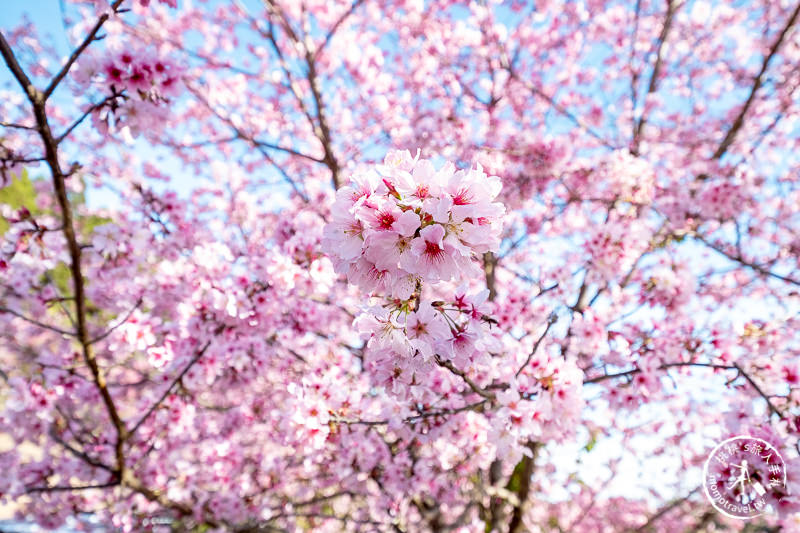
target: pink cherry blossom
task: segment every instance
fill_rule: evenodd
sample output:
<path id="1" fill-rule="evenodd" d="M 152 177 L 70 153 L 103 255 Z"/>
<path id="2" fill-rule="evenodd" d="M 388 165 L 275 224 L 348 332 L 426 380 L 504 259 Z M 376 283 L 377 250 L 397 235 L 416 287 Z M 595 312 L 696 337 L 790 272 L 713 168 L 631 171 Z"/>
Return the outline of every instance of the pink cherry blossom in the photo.
<path id="1" fill-rule="evenodd" d="M 428 358 L 432 356 L 434 348 L 449 336 L 450 331 L 448 326 L 440 313 L 434 310 L 430 303 L 426 302 L 420 305 L 419 309 L 409 314 L 406 320 L 405 327 L 408 337 L 412 346 L 418 350 L 424 357 Z"/>

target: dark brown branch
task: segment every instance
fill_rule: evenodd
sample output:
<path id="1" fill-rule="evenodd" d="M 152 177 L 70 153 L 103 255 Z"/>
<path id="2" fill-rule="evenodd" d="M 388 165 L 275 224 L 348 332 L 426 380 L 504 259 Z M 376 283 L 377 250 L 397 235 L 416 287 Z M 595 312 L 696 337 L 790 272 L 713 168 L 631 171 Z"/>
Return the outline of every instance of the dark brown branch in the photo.
<path id="1" fill-rule="evenodd" d="M 132 437 L 150 416 L 163 402 L 169 395 L 174 388 L 192 367 L 196 364 L 206 351 L 212 342 L 208 340 L 205 345 L 201 348 L 177 376 L 173 380 L 171 384 L 167 387 L 159 398 L 134 425 L 128 434 L 129 437 Z M 220 327 L 215 334 L 218 334 L 221 329 Z"/>
<path id="2" fill-rule="evenodd" d="M 69 485 L 46 487 L 48 486 L 34 487 L 29 488 L 25 491 L 28 493 L 53 492 L 76 491 L 96 489 L 100 489 L 118 486 L 121 484 L 118 480 L 97 484 L 73 486 Z"/>
<path id="3" fill-rule="evenodd" d="M 109 13 L 103 13 L 99 18 L 84 40 L 72 53 L 60 70 L 51 81 L 42 94 L 43 101 L 47 100 L 68 72 L 74 63 L 83 52 L 91 43 L 96 38 L 97 34 L 110 16 Z M 115 14 L 125 0 L 115 0 L 109 7 Z"/>
<path id="4" fill-rule="evenodd" d="M 266 149 L 267 147 L 283 151 L 321 164 L 323 161 L 308 155 L 287 148 L 258 141 L 251 137 L 234 125 L 232 121 L 218 113 L 199 92 L 191 86 L 187 86 L 188 90 L 198 98 L 205 106 L 208 110 L 232 129 L 235 134 L 234 139 L 240 139 L 248 143 L 261 153 L 264 158 L 278 170 L 285 180 L 304 201 L 308 202 L 308 198 L 298 185 L 286 172 L 271 156 Z"/>
<path id="5" fill-rule="evenodd" d="M 650 78 L 647 92 L 645 96 L 644 108 L 635 128 L 631 152 L 634 155 L 638 155 L 642 132 L 647 120 L 647 97 L 654 93 L 657 89 L 658 83 L 658 79 L 660 75 L 663 61 L 663 49 L 666 43 L 672 24 L 674 14 L 676 10 L 676 6 L 673 0 L 667 0 L 667 10 L 664 21 L 658 40 L 658 44 L 656 54 L 656 60 Z"/>
<path id="6" fill-rule="evenodd" d="M 647 520 L 645 524 L 634 530 L 634 533 L 643 533 L 649 530 L 652 525 L 662 517 L 674 509 L 681 506 L 684 503 L 695 493 L 700 489 L 697 487 L 687 495 L 672 502 L 664 506 L 655 513 Z"/>
<path id="7" fill-rule="evenodd" d="M 800 286 L 800 280 L 792 278 L 775 273 L 768 269 L 762 266 L 747 260 L 740 255 L 736 254 L 732 254 L 708 241 L 708 240 L 696 233 L 693 236 L 698 240 L 713 250 L 723 255 L 729 259 L 749 268 L 765 276 L 772 277 L 794 285 Z"/>
<path id="8" fill-rule="evenodd" d="M 749 384 L 766 402 L 769 409 L 771 413 L 775 414 L 780 418 L 784 417 L 783 413 L 775 407 L 771 401 L 770 397 L 766 395 L 760 387 L 747 372 L 744 371 L 737 363 L 732 366 L 737 369 L 738 372 Z"/>
<path id="9" fill-rule="evenodd" d="M 319 158 L 305 154 L 294 149 L 255 139 L 251 140 L 255 145 L 279 151 L 285 152 L 298 157 L 304 158 L 316 163 L 324 163 L 325 161 Z"/>
<path id="10" fill-rule="evenodd" d="M 172 509 L 184 516 L 194 516 L 194 509 L 189 505 L 169 499 L 162 491 L 151 489 L 145 486 L 135 477 L 128 475 L 122 479 L 122 484 L 139 493 L 149 500 L 157 503 L 165 508 Z M 224 525 L 217 521 L 212 519 L 203 519 L 199 526 L 207 526 L 211 528 L 218 528 Z M 230 531 L 230 526 L 225 528 Z"/>
<path id="11" fill-rule="evenodd" d="M 76 120 L 60 135 L 56 139 L 56 143 L 59 144 L 76 128 L 94 111 L 103 107 L 108 103 L 113 101 L 121 95 L 116 94 L 109 96 L 97 103 L 91 105 L 83 114 L 83 115 Z"/>
<path id="12" fill-rule="evenodd" d="M 343 496 L 356 496 L 354 492 L 347 490 L 342 490 L 332 494 L 320 496 L 316 496 L 304 501 L 291 503 L 292 508 L 312 505 L 324 502 Z M 280 505 L 271 507 L 271 509 L 278 510 L 285 508 L 285 503 Z"/>
<path id="13" fill-rule="evenodd" d="M 547 320 L 546 328 L 537 340 L 523 365 L 516 372 L 515 376 L 519 376 L 525 368 L 530 362 L 532 358 L 538 350 L 539 347 L 543 340 L 546 336 L 551 328 L 556 322 L 558 318 L 555 313 L 551 313 Z"/>
<path id="14" fill-rule="evenodd" d="M 4 121 L 0 121 L 0 127 L 4 127 L 11 128 L 28 130 L 32 131 L 36 131 L 36 127 L 27 126 L 19 124 L 6 122 Z"/>
<path id="15" fill-rule="evenodd" d="M 316 122 L 312 117 L 299 92 L 289 70 L 271 27 L 268 31 L 260 31 L 270 42 L 277 55 L 283 71 L 287 77 L 291 90 L 308 120 L 322 146 L 324 153 L 323 162 L 330 169 L 333 188 L 338 189 L 340 185 L 339 180 L 340 166 L 333 152 L 330 127 L 327 120 L 315 62 L 316 57 L 292 28 L 284 13 L 274 0 L 267 0 L 266 5 L 270 14 L 278 18 L 283 29 L 296 46 L 301 47 L 305 50 L 304 58 L 306 65 L 306 78 L 309 84 L 316 110 Z"/>
<path id="16" fill-rule="evenodd" d="M 109 328 L 104 332 L 91 340 L 90 342 L 94 344 L 105 338 L 109 335 L 115 330 L 127 322 L 132 315 L 138 308 L 142 303 L 142 299 L 141 296 L 128 312 L 125 317 Z"/>
<path id="17" fill-rule="evenodd" d="M 516 481 L 519 485 L 515 492 L 518 498 L 518 502 L 514 506 L 509 523 L 508 533 L 520 533 L 525 530 L 522 518 L 526 509 L 526 504 L 529 496 L 533 472 L 535 465 L 535 461 L 540 445 L 530 440 L 526 445 L 531 452 L 531 456 L 524 456 L 518 465 L 519 471 L 515 470 L 514 474 L 519 475 Z"/>
<path id="18" fill-rule="evenodd" d="M 240 139 L 248 142 L 255 147 L 261 147 L 283 152 L 305 159 L 315 163 L 325 163 L 323 159 L 312 156 L 291 148 L 259 140 L 244 132 L 233 124 L 231 120 L 223 116 L 215 110 L 201 94 L 194 87 L 189 87 L 190 92 L 200 99 L 208 110 L 218 118 L 224 122 L 234 131 L 235 135 L 230 137 L 213 141 L 207 141 L 203 143 L 195 143 L 188 145 L 174 145 L 181 148 L 190 147 L 197 147 L 206 144 L 213 144 L 234 141 Z"/>
<path id="19" fill-rule="evenodd" d="M 333 25 L 328 32 L 323 42 L 315 52 L 314 55 L 314 60 L 318 59 L 319 55 L 328 44 L 340 26 L 360 5 L 364 3 L 364 0 L 355 0 L 350 7 Z"/>
<path id="20" fill-rule="evenodd" d="M 636 0 L 634 12 L 634 21 L 633 28 L 630 39 L 629 56 L 628 65 L 631 72 L 631 109 L 634 110 L 638 100 L 638 92 L 639 74 L 634 67 L 633 63 L 635 54 L 635 47 L 638 37 L 638 33 L 641 16 L 641 0 Z M 632 135 L 635 139 L 637 126 L 634 121 Z"/>
<path id="21" fill-rule="evenodd" d="M 33 103 L 35 99 L 40 97 L 40 93 L 34 86 L 19 64 L 15 57 L 13 52 L 1 31 L 0 34 L 0 51 L 6 64 L 30 101 Z M 38 127 L 33 129 L 38 131 Z"/>
<path id="22" fill-rule="evenodd" d="M 686 367 L 700 367 L 711 368 L 717 370 L 736 370 L 738 375 L 731 380 L 735 380 L 739 376 L 743 377 L 747 382 L 760 397 L 765 400 L 771 413 L 783 418 L 783 413 L 775 407 L 770 398 L 760 387 L 747 372 L 744 371 L 738 364 L 726 365 L 696 362 L 680 362 L 678 363 L 669 363 L 663 364 L 658 367 L 659 370 L 666 370 L 671 368 Z M 642 371 L 638 368 L 637 368 L 613 374 L 606 374 L 592 378 L 584 379 L 583 384 L 597 383 L 605 380 L 632 376 Z"/>
<path id="23" fill-rule="evenodd" d="M 659 370 L 665 370 L 670 368 L 683 367 L 703 367 L 724 370 L 733 370 L 738 368 L 732 365 L 723 365 L 707 363 L 693 362 L 681 362 L 679 363 L 671 363 L 663 364 L 658 367 Z M 642 371 L 638 368 L 633 369 L 613 374 L 606 374 L 590 378 L 584 379 L 583 383 L 588 384 L 601 382 L 605 380 L 632 376 Z"/>
<path id="24" fill-rule="evenodd" d="M 76 336 L 76 332 L 70 332 L 41 322 L 34 319 L 21 314 L 11 309 L 3 307 L 0 307 L 0 313 L 7 313 L 15 316 L 29 323 L 37 326 L 54 332 L 59 334 L 73 337 Z"/>
<path id="25" fill-rule="evenodd" d="M 0 161 L 7 162 L 13 164 L 18 164 L 23 163 L 21 164 L 35 163 L 42 162 L 46 160 L 46 158 L 40 158 L 42 157 L 34 158 L 8 158 L 2 157 L 4 158 L 0 158 Z"/>
<path id="26" fill-rule="evenodd" d="M 280 66 L 286 77 L 289 91 L 291 92 L 298 104 L 301 111 L 313 129 L 315 126 L 314 119 L 307 107 L 305 102 L 300 94 L 300 88 L 294 80 L 291 70 L 290 70 L 273 31 L 273 26 L 270 22 L 269 30 L 264 30 L 259 27 L 259 32 L 268 40 L 276 55 Z"/>
<path id="27" fill-rule="evenodd" d="M 191 149 L 213 145 L 226 144 L 240 139 L 240 135 L 233 135 L 231 136 L 194 142 L 184 143 L 180 143 L 169 141 L 164 143 L 175 149 Z"/>
<path id="28" fill-rule="evenodd" d="M 88 455 L 87 453 L 79 450 L 74 447 L 57 435 L 53 429 L 50 434 L 52 439 L 76 457 L 90 465 L 113 473 L 113 468 Z"/>
<path id="29" fill-rule="evenodd" d="M 78 242 L 65 183 L 66 176 L 60 166 L 57 150 L 57 143 L 52 134 L 46 112 L 46 96 L 34 87 L 19 64 L 3 34 L 0 31 L 0 53 L 30 101 L 40 137 L 44 146 L 47 164 L 51 172 L 56 197 L 61 213 L 63 231 L 70 257 L 70 270 L 74 292 L 76 312 L 76 335 L 82 348 L 82 356 L 92 375 L 93 380 L 117 433 L 115 449 L 117 471 L 122 475 L 125 467 L 123 447 L 127 432 L 106 384 L 105 376 L 97 361 L 92 349 L 87 324 L 86 310 L 87 306 L 83 275 L 81 269 L 81 247 Z M 58 85 L 51 82 L 52 89 Z M 120 0 L 115 5 L 122 4 Z"/>
<path id="30" fill-rule="evenodd" d="M 272 157 L 266 150 L 264 147 L 259 144 L 254 142 L 253 145 L 272 166 L 282 175 L 284 179 L 305 202 L 309 202 L 309 199 L 306 193 L 298 186 L 296 182 Z"/>
<path id="31" fill-rule="evenodd" d="M 742 108 L 722 141 L 713 155 L 713 159 L 719 159 L 725 154 L 730 146 L 734 141 L 737 135 L 744 123 L 747 113 L 754 102 L 757 94 L 763 83 L 765 74 L 771 61 L 776 54 L 791 29 L 796 22 L 800 13 L 800 3 L 799 1 L 784 27 L 771 47 L 768 53 L 764 58 L 759 72 L 755 78 L 748 97 Z"/>
<path id="32" fill-rule="evenodd" d="M 308 49 L 306 52 L 307 74 L 307 78 L 309 82 L 317 113 L 318 125 L 315 129 L 317 136 L 322 144 L 324 152 L 324 162 L 329 168 L 334 189 L 338 189 L 340 185 L 339 180 L 339 173 L 340 169 L 339 164 L 333 152 L 330 129 L 328 124 L 317 74 L 314 58 Z"/>
<path id="33" fill-rule="evenodd" d="M 485 252 L 483 258 L 483 263 L 486 286 L 489 292 L 488 299 L 490 301 L 494 301 L 496 294 L 496 285 L 495 281 L 496 275 L 496 269 L 498 262 L 497 256 L 492 252 Z"/>
<path id="34" fill-rule="evenodd" d="M 424 419 L 442 417 L 482 408 L 489 401 L 485 399 L 480 401 L 462 406 L 448 409 L 443 409 L 432 411 L 424 411 L 419 414 L 408 417 L 403 420 L 404 423 L 413 424 Z M 334 422 L 345 425 L 353 425 L 376 426 L 388 425 L 390 421 L 386 419 L 384 420 L 355 420 L 334 418 Z"/>
<path id="35" fill-rule="evenodd" d="M 493 393 L 485 391 L 480 387 L 470 378 L 466 374 L 466 373 L 454 366 L 451 361 L 442 359 L 437 353 L 434 357 L 437 364 L 442 367 L 445 368 L 455 375 L 460 377 L 470 388 L 474 392 L 484 398 L 492 400 L 496 397 Z"/>
<path id="36" fill-rule="evenodd" d="M 528 81 L 521 78 L 513 67 L 508 61 L 505 60 L 504 68 L 508 71 L 510 78 L 521 84 L 530 92 L 534 95 L 548 102 L 553 109 L 568 119 L 574 124 L 594 138 L 601 144 L 610 149 L 615 150 L 617 147 L 607 141 L 598 133 L 577 116 L 560 104 L 551 96 L 546 93 L 540 88 Z"/>

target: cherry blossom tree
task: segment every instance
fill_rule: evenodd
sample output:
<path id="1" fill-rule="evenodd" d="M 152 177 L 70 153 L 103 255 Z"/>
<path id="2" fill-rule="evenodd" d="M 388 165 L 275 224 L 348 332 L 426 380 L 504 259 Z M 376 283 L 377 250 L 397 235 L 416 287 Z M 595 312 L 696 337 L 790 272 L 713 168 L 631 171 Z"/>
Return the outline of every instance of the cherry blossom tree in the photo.
<path id="1" fill-rule="evenodd" d="M 0 500 L 47 529 L 85 513 L 109 528 L 130 531 L 430 531 L 565 532 L 800 531 L 800 91 L 800 4 L 793 0 L 583 0 L 577 1 L 325 0 L 204 1 L 82 0 L 60 6 L 72 48 L 65 55 L 31 22 L 0 27 L 0 50 L 6 69 L 0 96 L 0 413 Z M 769 492 L 771 512 L 747 522 L 714 511 L 700 486 L 703 465 L 714 445 L 736 435 L 753 435 L 782 452 L 788 483 Z"/>

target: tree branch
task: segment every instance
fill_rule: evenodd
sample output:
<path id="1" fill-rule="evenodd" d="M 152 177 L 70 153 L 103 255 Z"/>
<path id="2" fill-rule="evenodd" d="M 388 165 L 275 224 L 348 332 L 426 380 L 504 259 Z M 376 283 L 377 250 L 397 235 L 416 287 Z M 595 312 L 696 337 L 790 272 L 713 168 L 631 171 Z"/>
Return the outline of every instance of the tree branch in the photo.
<path id="1" fill-rule="evenodd" d="M 484 398 L 491 400 L 495 399 L 495 395 L 484 390 L 480 387 L 461 370 L 454 366 L 451 361 L 442 359 L 438 354 L 435 354 L 435 360 L 438 365 L 449 370 L 452 373 L 460 377 L 470 388 L 474 392 Z"/>
<path id="2" fill-rule="evenodd" d="M 585 132 L 597 140 L 602 145 L 614 151 L 617 147 L 607 141 L 597 132 L 578 117 L 556 101 L 554 98 L 532 83 L 519 77 L 512 65 L 506 59 L 504 67 L 508 72 L 510 77 L 521 84 L 534 95 L 548 102 L 553 109 L 568 119 Z"/>
<path id="3" fill-rule="evenodd" d="M 336 21 L 328 32 L 322 44 L 317 49 L 314 54 L 314 60 L 318 59 L 319 55 L 328 44 L 340 26 L 360 5 L 364 3 L 364 0 L 355 0 L 347 11 Z"/>
<path id="4" fill-rule="evenodd" d="M 633 533 L 644 533 L 657 521 L 663 516 L 684 503 L 695 493 L 700 489 L 697 487 L 684 497 L 677 499 L 661 508 L 647 520 L 645 524 L 634 530 Z"/>
<path id="5" fill-rule="evenodd" d="M 733 367 L 736 368 L 739 373 L 750 385 L 766 402 L 769 409 L 771 413 L 775 414 L 780 418 L 784 418 L 783 413 L 774 406 L 771 401 L 770 397 L 766 395 L 760 387 L 747 372 L 744 371 L 738 364 L 734 364 Z"/>
<path id="6" fill-rule="evenodd" d="M 744 266 L 748 267 L 765 276 L 772 277 L 794 285 L 800 286 L 800 280 L 792 278 L 775 273 L 768 269 L 755 263 L 750 262 L 740 255 L 736 254 L 737 255 L 732 254 L 710 242 L 698 233 L 694 232 L 693 237 L 707 246 L 731 260 L 739 263 Z"/>
<path id="7" fill-rule="evenodd" d="M 173 380 L 171 384 L 167 387 L 159 398 L 134 425 L 128 434 L 129 438 L 133 436 L 154 411 L 158 408 L 169 395 L 174 387 L 199 360 L 206 351 L 212 342 L 209 340 L 195 355 L 183 369 Z M 221 326 L 214 334 L 218 334 L 222 328 Z"/>
<path id="8" fill-rule="evenodd" d="M 757 93 L 763 84 L 764 76 L 769 66 L 769 64 L 778 51 L 790 30 L 797 20 L 800 13 L 800 3 L 798 3 L 784 27 L 771 47 L 768 53 L 764 58 L 759 72 L 755 78 L 748 97 L 733 123 L 715 152 L 712 157 L 714 159 L 719 159 L 725 154 L 730 146 L 734 141 L 738 133 L 742 127 L 747 114 L 755 100 Z"/>
<path id="9" fill-rule="evenodd" d="M 518 498 L 518 502 L 513 509 L 508 528 L 508 533 L 522 533 L 524 526 L 522 520 L 529 495 L 535 462 L 540 444 L 533 441 L 529 441 L 525 444 L 531 452 L 531 456 L 524 456 L 515 469 L 511 479 L 516 475 L 518 479 L 513 479 L 518 485 L 514 491 Z"/>
<path id="10" fill-rule="evenodd" d="M 73 485 L 53 486 L 49 487 L 45 486 L 33 487 L 27 489 L 26 492 L 29 493 L 54 492 L 73 491 L 77 491 L 95 489 L 100 489 L 118 486 L 120 485 L 120 480 L 115 480 L 104 483 L 85 485 L 71 486 Z"/>
<path id="11" fill-rule="evenodd" d="M 489 401 L 486 399 L 459 407 L 432 411 L 427 411 L 403 419 L 403 423 L 413 424 L 423 419 L 441 417 L 473 410 L 477 410 L 484 406 Z M 348 419 L 334 418 L 334 421 L 339 424 L 348 425 L 380 426 L 389 424 L 390 420 L 352 420 Z"/>
<path id="12" fill-rule="evenodd" d="M 140 297 L 134 305 L 122 319 L 102 333 L 89 341 L 94 344 L 105 338 L 118 328 L 127 322 L 135 311 L 142 303 L 142 298 Z"/>
<path id="13" fill-rule="evenodd" d="M 515 376 L 519 376 L 525 368 L 530 362 L 532 358 L 537 351 L 541 343 L 548 333 L 552 326 L 556 323 L 558 318 L 555 313 L 551 313 L 548 317 L 546 327 L 542 334 L 537 340 L 522 366 L 516 372 Z"/>
<path id="14" fill-rule="evenodd" d="M 60 70 L 51 81 L 42 94 L 43 100 L 47 100 L 68 72 L 74 63 L 83 52 L 95 38 L 101 28 L 111 15 L 107 12 L 101 15 L 82 43 L 75 49 Z M 108 7 L 115 13 L 125 0 L 117 0 Z"/>
<path id="15" fill-rule="evenodd" d="M 667 0 L 667 10 L 665 18 L 658 40 L 658 44 L 656 54 L 656 60 L 650 78 L 643 108 L 642 113 L 635 127 L 631 151 L 632 155 L 638 155 L 642 132 L 647 120 L 647 97 L 656 91 L 661 70 L 663 58 L 662 54 L 671 28 L 674 14 L 676 10 L 676 6 L 673 0 Z"/>
<path id="16" fill-rule="evenodd" d="M 272 31 L 262 32 L 268 39 L 275 50 L 285 74 L 289 81 L 290 87 L 322 146 L 324 153 L 323 161 L 329 168 L 334 189 L 338 189 L 340 185 L 339 180 L 340 167 L 332 149 L 331 132 L 327 120 L 315 62 L 316 57 L 305 43 L 292 28 L 284 13 L 274 0 L 267 0 L 266 3 L 269 13 L 275 16 L 280 20 L 282 28 L 297 47 L 301 47 L 304 51 L 304 58 L 306 65 L 306 78 L 309 84 L 316 111 L 316 122 L 314 121 L 298 91 Z"/>
<path id="17" fill-rule="evenodd" d="M 77 333 L 67 331 L 41 322 L 34 319 L 26 316 L 20 313 L 9 308 L 0 307 L 0 313 L 7 313 L 17 317 L 29 323 L 48 330 L 67 336 L 75 337 Z"/>
<path id="18" fill-rule="evenodd" d="M 730 370 L 737 369 L 737 367 L 733 365 L 724 365 L 707 363 L 693 362 L 680 362 L 678 363 L 671 363 L 663 364 L 658 367 L 659 370 L 665 370 L 670 368 L 683 367 L 702 367 L 723 370 Z M 641 369 L 637 368 L 613 374 L 606 374 L 592 378 L 584 379 L 583 383 L 588 384 L 601 382 L 605 380 L 631 376 L 641 372 Z"/>
<path id="19" fill-rule="evenodd" d="M 121 95 L 118 94 L 114 94 L 105 98 L 101 101 L 93 104 L 76 120 L 60 135 L 56 139 L 56 143 L 59 144 L 77 127 L 93 112 L 98 109 L 99 109 L 109 102 L 113 101 Z"/>
<path id="20" fill-rule="evenodd" d="M 106 384 L 104 372 L 100 367 L 92 350 L 87 324 L 86 309 L 87 305 L 83 275 L 81 269 L 81 256 L 82 250 L 77 240 L 70 203 L 65 184 L 65 175 L 60 166 L 58 155 L 58 145 L 52 134 L 46 112 L 46 96 L 33 86 L 16 59 L 4 35 L 0 31 L 0 53 L 30 101 L 40 137 L 44 146 L 46 162 L 51 172 L 53 184 L 62 219 L 62 230 L 70 256 L 70 270 L 74 292 L 77 318 L 76 325 L 76 335 L 82 348 L 82 356 L 92 375 L 93 380 L 100 395 L 117 434 L 115 449 L 117 471 L 122 476 L 125 466 L 123 447 L 126 436 L 126 429 Z M 51 92 L 58 83 L 54 79 L 49 88 Z M 77 49 L 73 54 L 72 63 L 79 54 Z M 81 51 L 87 47 L 82 45 L 79 49 Z M 117 0 L 116 7 L 123 1 Z"/>

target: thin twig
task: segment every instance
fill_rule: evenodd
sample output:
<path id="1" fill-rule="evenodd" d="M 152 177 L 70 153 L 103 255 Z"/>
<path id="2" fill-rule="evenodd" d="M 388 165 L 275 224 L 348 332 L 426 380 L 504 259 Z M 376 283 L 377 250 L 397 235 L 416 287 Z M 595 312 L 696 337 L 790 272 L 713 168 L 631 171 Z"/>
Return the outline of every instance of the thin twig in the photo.
<path id="1" fill-rule="evenodd" d="M 522 533 L 525 527 L 522 520 L 526 509 L 526 505 L 529 497 L 535 462 L 541 444 L 533 441 L 527 441 L 526 446 L 531 452 L 530 456 L 524 456 L 520 462 L 521 471 L 519 478 L 519 485 L 517 493 L 518 499 L 517 505 L 514 505 L 508 528 L 508 533 Z"/>
<path id="2" fill-rule="evenodd" d="M 548 333 L 550 329 L 557 321 L 558 317 L 555 313 L 551 313 L 548 317 L 545 329 L 541 335 L 537 340 L 522 366 L 519 368 L 515 374 L 515 377 L 518 377 L 527 366 L 530 362 L 532 358 L 538 350 L 541 343 Z"/>
<path id="3" fill-rule="evenodd" d="M 800 286 L 800 280 L 792 278 L 775 273 L 768 269 L 762 266 L 747 260 L 742 256 L 732 254 L 710 242 L 698 233 L 693 233 L 693 237 L 707 246 L 731 260 L 739 263 L 744 266 L 748 267 L 765 276 L 772 277 L 794 285 Z"/>
<path id="4" fill-rule="evenodd" d="M 67 336 L 75 337 L 77 333 L 67 331 L 41 322 L 32 318 L 26 316 L 18 312 L 8 308 L 0 307 L 0 313 L 7 313 L 15 316 L 25 321 L 42 328 Z"/>
<path id="5" fill-rule="evenodd" d="M 316 49 L 313 60 L 317 61 L 319 55 L 328 44 L 340 26 L 365 0 L 355 0 L 350 7 L 332 26 L 328 32 L 322 44 Z"/>
<path id="6" fill-rule="evenodd" d="M 672 510 L 680 506 L 688 500 L 693 494 L 699 490 L 699 487 L 697 487 L 687 495 L 672 502 L 666 505 L 660 509 L 649 518 L 646 523 L 634 530 L 634 533 L 644 533 L 659 519 Z"/>
<path id="7" fill-rule="evenodd" d="M 438 365 L 448 370 L 452 373 L 460 377 L 470 388 L 474 392 L 482 397 L 491 400 L 495 399 L 495 394 L 486 391 L 480 387 L 470 378 L 464 372 L 453 365 L 451 361 L 442 359 L 438 354 L 435 354 L 435 360 Z"/>
<path id="8" fill-rule="evenodd" d="M 66 176 L 60 166 L 57 143 L 53 136 L 47 116 L 45 95 L 34 86 L 19 64 L 4 35 L 0 31 L 0 54 L 27 96 L 32 108 L 40 137 L 44 146 L 47 164 L 51 172 L 53 184 L 62 219 L 62 228 L 70 257 L 69 266 L 73 285 L 76 311 L 76 335 L 81 346 L 83 359 L 89 368 L 94 382 L 117 434 L 115 449 L 118 472 L 122 478 L 125 469 L 123 447 L 126 436 L 126 429 L 106 384 L 105 376 L 92 350 L 88 330 L 86 311 L 87 304 L 83 274 L 81 270 L 81 259 L 82 249 L 78 242 L 73 220 L 72 211 L 65 184 Z M 58 84 L 53 81 L 49 86 L 53 88 Z M 121 4 L 122 0 L 117 0 L 115 6 Z"/>
<path id="9" fill-rule="evenodd" d="M 645 96 L 645 101 L 641 116 L 636 124 L 634 132 L 631 153 L 638 156 L 642 132 L 647 120 L 647 97 L 651 95 L 656 91 L 663 61 L 663 49 L 665 47 L 676 9 L 676 6 L 673 0 L 667 0 L 667 10 L 660 34 L 658 38 L 658 44 L 656 54 L 656 60 L 650 78 L 647 92 Z"/>
<path id="10" fill-rule="evenodd" d="M 736 363 L 732 366 L 737 369 L 739 373 L 751 386 L 766 402 L 769 409 L 772 413 L 778 415 L 779 418 L 784 418 L 783 413 L 774 406 L 771 401 L 770 397 L 766 395 L 760 387 L 747 372 L 746 372 Z"/>
<path id="11" fill-rule="evenodd" d="M 759 72 L 755 78 L 748 97 L 724 138 L 713 155 L 712 159 L 719 159 L 725 154 L 741 129 L 747 114 L 754 102 L 757 94 L 764 81 L 764 76 L 772 59 L 777 53 L 779 49 L 793 25 L 795 24 L 800 14 L 800 3 L 799 1 L 784 27 L 771 47 L 768 54 L 764 58 Z"/>
<path id="12" fill-rule="evenodd" d="M 36 127 L 21 125 L 22 124 L 11 123 L 3 121 L 0 121 L 0 127 L 6 127 L 11 128 L 28 130 L 33 131 L 37 131 Z"/>
<path id="13" fill-rule="evenodd" d="M 96 37 L 98 32 L 111 15 L 107 12 L 101 15 L 82 43 L 75 49 L 60 70 L 51 81 L 42 94 L 43 100 L 47 100 L 68 72 L 74 63 L 83 52 Z M 115 14 L 118 9 L 125 0 L 116 0 L 108 8 Z"/>
<path id="14" fill-rule="evenodd" d="M 140 297 L 134 305 L 128 312 L 125 317 L 114 325 L 109 328 L 103 333 L 96 337 L 89 342 L 92 344 L 96 343 L 105 338 L 109 335 L 115 330 L 127 322 L 135 311 L 142 303 L 142 298 Z"/>
<path id="15" fill-rule="evenodd" d="M 50 435 L 53 440 L 59 444 L 76 457 L 82 460 L 89 465 L 111 472 L 114 470 L 109 466 L 90 456 L 86 453 L 75 448 L 56 434 L 54 430 L 51 430 Z"/>
<path id="16" fill-rule="evenodd" d="M 434 411 L 426 411 L 419 414 L 407 417 L 403 419 L 403 423 L 412 424 L 424 419 L 430 418 L 443 417 L 467 411 L 476 410 L 484 406 L 489 401 L 486 399 L 480 401 L 455 408 L 446 409 L 442 409 Z M 349 425 L 379 426 L 388 425 L 391 421 L 387 419 L 381 420 L 369 420 L 334 418 L 333 421 L 338 424 Z"/>
<path id="17" fill-rule="evenodd" d="M 39 487 L 31 487 L 26 490 L 27 493 L 52 492 L 72 491 L 76 491 L 114 487 L 120 485 L 120 480 L 115 480 L 104 483 L 87 485 L 81 485 L 75 486 L 69 485 L 46 487 L 43 486 Z"/>
<path id="18" fill-rule="evenodd" d="M 115 94 L 105 98 L 101 101 L 92 105 L 75 121 L 60 135 L 56 139 L 56 143 L 59 144 L 93 112 L 98 109 L 102 108 L 103 106 L 119 97 L 121 95 Z"/>
<path id="19" fill-rule="evenodd" d="M 133 436 L 154 411 L 158 408 L 169 395 L 173 389 L 181 380 L 192 367 L 196 364 L 206 351 L 212 342 L 209 339 L 205 344 L 195 355 L 177 376 L 173 380 L 169 386 L 164 391 L 157 401 L 153 404 L 150 407 L 140 419 L 134 425 L 128 434 L 129 438 Z"/>
<path id="20" fill-rule="evenodd" d="M 678 367 L 702 367 L 723 370 L 733 370 L 738 368 L 733 365 L 724 365 L 708 363 L 694 362 L 680 362 L 678 363 L 669 363 L 660 365 L 657 369 L 662 370 Z M 606 380 L 630 376 L 642 372 L 639 367 L 613 374 L 606 374 L 592 378 L 584 379 L 583 383 L 588 384 L 601 382 Z"/>

